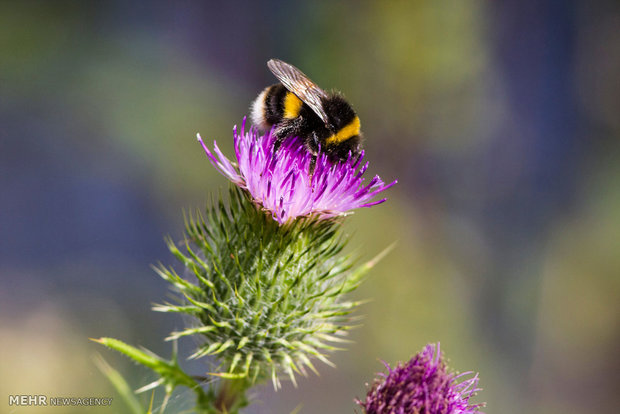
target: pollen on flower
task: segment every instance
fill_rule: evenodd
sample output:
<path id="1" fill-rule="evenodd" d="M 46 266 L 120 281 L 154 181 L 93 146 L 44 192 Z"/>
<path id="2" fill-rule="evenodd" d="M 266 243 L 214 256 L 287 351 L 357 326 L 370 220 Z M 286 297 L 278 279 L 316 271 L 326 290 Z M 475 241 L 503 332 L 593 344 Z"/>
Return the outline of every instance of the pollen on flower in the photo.
<path id="1" fill-rule="evenodd" d="M 439 345 L 428 344 L 424 349 L 405 364 L 399 364 L 393 369 L 386 363 L 387 374 L 381 373 L 368 392 L 365 401 L 356 400 L 358 404 L 364 408 L 366 414 L 418 413 L 435 414 L 471 414 L 478 413 L 482 404 L 470 404 L 469 400 L 479 389 L 477 375 L 459 382 L 462 377 L 473 374 L 469 372 L 458 375 L 448 372 L 439 349 Z"/>
<path id="2" fill-rule="evenodd" d="M 372 206 L 384 202 L 386 198 L 375 200 L 376 196 L 397 183 L 396 180 L 386 185 L 377 175 L 365 185 L 363 175 L 368 167 L 368 163 L 362 165 L 363 151 L 357 159 L 350 158 L 344 162 L 332 163 L 324 153 L 320 153 L 315 157 L 306 150 L 302 141 L 296 137 L 287 137 L 274 154 L 275 137 L 269 132 L 262 136 L 253 128 L 245 132 L 245 118 L 240 131 L 235 127 L 233 132 L 235 152 L 237 163 L 232 163 L 220 150 L 214 141 L 213 152 L 206 146 L 198 134 L 198 139 L 212 164 L 235 184 L 249 192 L 254 200 L 270 213 L 274 220 L 282 224 L 295 218 L 315 215 L 321 218 L 328 218 L 347 214 L 353 209 Z M 314 171 L 310 174 L 312 159 L 316 157 Z"/>

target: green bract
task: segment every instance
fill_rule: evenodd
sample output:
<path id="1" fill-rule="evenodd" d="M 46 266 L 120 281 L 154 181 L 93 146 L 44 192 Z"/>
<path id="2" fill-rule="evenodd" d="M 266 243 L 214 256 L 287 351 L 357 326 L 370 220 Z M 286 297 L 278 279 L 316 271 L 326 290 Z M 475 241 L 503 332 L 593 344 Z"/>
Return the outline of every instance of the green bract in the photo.
<path id="1" fill-rule="evenodd" d="M 311 217 L 280 225 L 253 203 L 244 191 L 231 185 L 228 208 L 222 201 L 206 210 L 206 214 L 197 213 L 186 217 L 186 240 L 180 247 L 168 240 L 169 249 L 183 264 L 188 271 L 182 277 L 171 267 L 160 266 L 155 270 L 181 293 L 181 303 L 156 306 L 156 311 L 185 313 L 193 316 L 194 324 L 182 331 L 172 333 L 168 340 L 191 335 L 203 339 L 192 358 L 214 355 L 219 364 L 212 374 L 228 379 L 246 379 L 251 383 L 270 375 L 276 389 L 280 385 L 279 374 L 284 372 L 295 382 L 295 372 L 306 373 L 305 367 L 315 370 L 311 361 L 314 357 L 327 363 L 325 352 L 336 348 L 327 343 L 335 341 L 350 328 L 350 313 L 359 303 L 342 299 L 343 294 L 356 288 L 369 265 L 353 270 L 350 255 L 340 255 L 345 243 L 339 232 L 340 222 L 333 220 L 321 220 Z"/>

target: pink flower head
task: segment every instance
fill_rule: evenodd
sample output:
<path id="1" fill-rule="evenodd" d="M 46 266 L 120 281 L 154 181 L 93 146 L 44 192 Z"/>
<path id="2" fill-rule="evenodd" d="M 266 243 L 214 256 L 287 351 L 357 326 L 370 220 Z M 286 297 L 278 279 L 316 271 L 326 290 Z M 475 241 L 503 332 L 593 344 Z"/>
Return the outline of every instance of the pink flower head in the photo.
<path id="1" fill-rule="evenodd" d="M 458 375 L 448 372 L 439 349 L 439 345 L 428 344 L 424 349 L 405 364 L 399 364 L 393 369 L 386 364 L 387 374 L 380 373 L 378 378 L 369 391 L 364 401 L 356 401 L 364 409 L 366 414 L 407 414 L 414 413 L 437 414 L 471 414 L 478 413 L 482 404 L 470 404 L 469 400 L 478 390 L 478 379 L 477 375 L 458 383 L 462 377 L 472 373 L 468 372 Z"/>
<path id="2" fill-rule="evenodd" d="M 206 146 L 198 134 L 198 139 L 215 168 L 237 185 L 247 190 L 255 201 L 271 214 L 274 220 L 282 224 L 295 218 L 316 215 L 323 219 L 347 214 L 350 210 L 363 207 L 368 207 L 385 202 L 386 198 L 373 201 L 376 195 L 396 184 L 396 180 L 387 185 L 376 175 L 365 186 L 363 175 L 368 166 L 367 162 L 360 168 L 364 154 L 363 152 L 354 160 L 350 155 L 347 161 L 334 163 L 322 152 L 315 156 L 307 151 L 299 137 L 286 137 L 278 149 L 274 151 L 275 136 L 269 132 L 262 136 L 253 128 L 246 132 L 244 119 L 240 133 L 235 125 L 233 132 L 235 152 L 237 163 L 231 162 L 220 150 L 214 140 L 213 152 Z M 316 158 L 314 172 L 310 174 L 312 158 Z"/>

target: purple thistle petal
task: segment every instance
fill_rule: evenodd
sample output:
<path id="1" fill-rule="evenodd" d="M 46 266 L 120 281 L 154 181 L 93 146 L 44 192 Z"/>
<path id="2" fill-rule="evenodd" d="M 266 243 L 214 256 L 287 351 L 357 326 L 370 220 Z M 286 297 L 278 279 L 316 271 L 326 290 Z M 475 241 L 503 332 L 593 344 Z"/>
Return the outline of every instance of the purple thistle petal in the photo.
<path id="1" fill-rule="evenodd" d="M 377 175 L 365 186 L 363 175 L 368 167 L 368 162 L 362 164 L 364 151 L 354 158 L 351 153 L 345 162 L 331 163 L 326 154 L 321 152 L 315 157 L 306 150 L 301 139 L 294 137 L 288 137 L 283 140 L 277 152 L 274 152 L 275 137 L 271 131 L 261 136 L 253 127 L 246 133 L 245 117 L 241 127 L 233 129 L 234 143 L 237 166 L 226 158 L 214 142 L 212 153 L 199 136 L 199 140 L 213 166 L 234 183 L 248 191 L 257 203 L 281 224 L 299 217 L 315 215 L 321 218 L 327 218 L 347 214 L 350 210 L 380 204 L 387 199 L 373 200 L 375 196 L 394 185 L 396 180 L 386 186 Z M 312 158 L 316 158 L 313 173 L 309 173 Z"/>
<path id="2" fill-rule="evenodd" d="M 200 135 L 197 133 L 197 139 L 204 149 L 210 161 L 214 166 L 217 169 L 223 174 L 229 178 L 233 183 L 239 184 L 243 182 L 242 176 L 239 176 L 236 170 L 227 158 L 223 156 L 217 145 L 214 140 L 214 150 L 216 154 L 215 156 L 204 143 Z"/>
<path id="3" fill-rule="evenodd" d="M 359 207 L 372 207 L 372 206 L 380 204 L 388 200 L 386 199 L 388 198 L 384 198 L 382 199 L 368 203 L 362 205 Z"/>

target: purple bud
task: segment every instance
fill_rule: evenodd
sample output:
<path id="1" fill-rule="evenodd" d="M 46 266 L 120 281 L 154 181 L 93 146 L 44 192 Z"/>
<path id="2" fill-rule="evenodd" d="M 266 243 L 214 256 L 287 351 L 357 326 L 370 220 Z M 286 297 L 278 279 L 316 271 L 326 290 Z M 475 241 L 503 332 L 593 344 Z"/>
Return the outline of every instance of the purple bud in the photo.
<path id="1" fill-rule="evenodd" d="M 439 345 L 429 344 L 424 349 L 405 364 L 398 364 L 393 370 L 388 364 L 384 363 L 388 371 L 386 375 L 381 373 L 368 392 L 365 401 L 356 400 L 358 404 L 364 408 L 366 414 L 411 414 L 415 413 L 434 414 L 469 414 L 478 413 L 482 404 L 470 404 L 469 400 L 478 390 L 478 374 L 462 381 L 462 377 L 472 375 L 470 371 L 459 375 L 448 372 L 439 349 Z"/>

